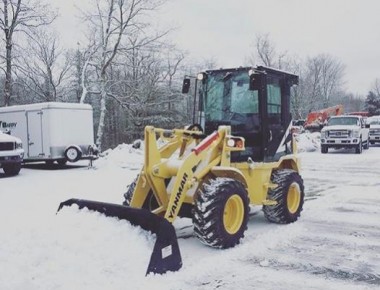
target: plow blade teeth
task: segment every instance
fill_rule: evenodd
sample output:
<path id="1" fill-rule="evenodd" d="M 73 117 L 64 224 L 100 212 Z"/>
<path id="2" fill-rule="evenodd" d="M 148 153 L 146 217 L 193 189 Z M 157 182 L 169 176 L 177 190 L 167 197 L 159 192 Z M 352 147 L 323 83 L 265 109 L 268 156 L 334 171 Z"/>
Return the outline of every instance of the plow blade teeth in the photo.
<path id="1" fill-rule="evenodd" d="M 146 274 L 152 273 L 161 274 L 165 273 L 168 271 L 176 271 L 180 269 L 182 265 L 182 260 L 174 227 L 164 218 L 154 214 L 144 209 L 139 209 L 121 205 L 80 199 L 70 199 L 59 204 L 58 212 L 65 206 L 70 206 L 74 204 L 78 205 L 80 209 L 85 208 L 99 212 L 109 217 L 114 217 L 129 221 L 132 225 L 139 226 L 145 230 L 156 234 L 156 240 L 147 270 Z"/>

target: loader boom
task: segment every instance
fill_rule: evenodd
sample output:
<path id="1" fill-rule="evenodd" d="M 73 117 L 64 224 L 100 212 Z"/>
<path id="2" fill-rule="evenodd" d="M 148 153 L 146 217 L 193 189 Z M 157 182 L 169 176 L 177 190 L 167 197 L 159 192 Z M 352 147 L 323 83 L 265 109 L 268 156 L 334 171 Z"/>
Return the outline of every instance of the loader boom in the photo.
<path id="1" fill-rule="evenodd" d="M 229 127 L 222 126 L 216 131 L 199 142 L 197 137 L 201 136 L 201 132 L 196 132 L 184 130 L 165 130 L 149 126 L 145 128 L 145 163 L 136 185 L 135 191 L 130 204 L 133 207 L 142 207 L 149 192 L 152 192 L 159 206 L 151 212 L 158 214 L 162 214 L 169 222 L 173 222 L 178 215 L 184 201 L 191 205 L 193 198 L 187 195 L 190 189 L 197 187 L 200 181 L 211 171 L 213 167 L 221 164 L 222 160 L 225 166 L 229 166 L 230 151 L 240 151 L 244 150 L 244 138 L 231 136 Z M 157 133 L 161 136 L 164 132 L 170 136 L 165 138 L 168 143 L 161 148 L 158 148 L 157 141 Z M 227 146 L 228 140 L 239 140 L 239 147 Z M 170 179 L 171 186 L 169 188 L 166 184 Z"/>

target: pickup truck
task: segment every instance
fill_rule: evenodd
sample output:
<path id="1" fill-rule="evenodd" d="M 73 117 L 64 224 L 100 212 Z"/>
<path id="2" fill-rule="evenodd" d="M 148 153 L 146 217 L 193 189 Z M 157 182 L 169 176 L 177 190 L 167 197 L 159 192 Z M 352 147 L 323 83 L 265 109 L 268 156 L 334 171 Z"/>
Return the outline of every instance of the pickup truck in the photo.
<path id="1" fill-rule="evenodd" d="M 321 131 L 321 153 L 327 153 L 330 148 L 354 148 L 357 154 L 361 154 L 363 148 L 368 150 L 369 146 L 369 125 L 365 123 L 365 121 L 362 116 L 344 115 L 339 116 L 334 116 L 329 119 L 327 124 Z"/>
<path id="2" fill-rule="evenodd" d="M 24 151 L 22 147 L 22 141 L 18 138 L 4 133 L 0 131 L 0 168 L 2 168 L 6 176 L 11 176 L 16 175 L 20 172 L 21 168 L 21 163 L 22 165 L 24 155 Z"/>
<path id="3" fill-rule="evenodd" d="M 374 116 L 367 118 L 366 122 L 370 125 L 370 133 L 369 131 L 370 137 L 370 144 L 380 143 L 380 116 Z"/>

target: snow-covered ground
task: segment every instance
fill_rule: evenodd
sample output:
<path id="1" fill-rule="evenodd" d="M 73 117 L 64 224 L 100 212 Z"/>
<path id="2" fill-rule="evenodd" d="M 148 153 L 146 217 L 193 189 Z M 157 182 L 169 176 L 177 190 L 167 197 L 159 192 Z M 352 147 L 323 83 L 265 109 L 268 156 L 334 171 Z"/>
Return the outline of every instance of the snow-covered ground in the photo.
<path id="1" fill-rule="evenodd" d="M 55 214 L 60 202 L 72 197 L 121 203 L 126 187 L 138 174 L 142 161 L 142 151 L 133 149 L 130 145 L 121 145 L 96 162 L 94 169 L 88 169 L 85 162 L 78 165 L 69 165 L 64 168 L 49 169 L 43 165 L 29 165 L 23 168 L 19 176 L 8 178 L 0 174 L 0 290 L 105 289 L 299 289 L 380 289 L 380 146 L 373 146 L 359 155 L 349 150 L 340 150 L 325 154 L 319 153 L 318 136 L 301 134 L 299 139 L 302 174 L 305 184 L 306 200 L 300 220 L 291 225 L 278 225 L 267 222 L 259 208 L 254 208 L 245 237 L 241 245 L 229 250 L 216 250 L 205 246 L 192 236 L 191 222 L 186 218 L 175 224 L 184 265 L 179 272 L 144 277 L 154 242 L 154 236 L 132 226 L 127 222 L 105 217 L 97 213 L 79 210 L 74 207 L 66 208 Z"/>

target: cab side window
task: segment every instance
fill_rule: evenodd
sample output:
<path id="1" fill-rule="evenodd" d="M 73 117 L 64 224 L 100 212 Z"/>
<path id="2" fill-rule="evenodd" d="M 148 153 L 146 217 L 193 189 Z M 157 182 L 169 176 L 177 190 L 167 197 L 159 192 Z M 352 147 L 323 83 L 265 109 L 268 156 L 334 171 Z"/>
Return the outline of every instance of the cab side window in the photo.
<path id="1" fill-rule="evenodd" d="M 281 108 L 282 104 L 281 99 L 281 89 L 280 84 L 278 79 L 272 79 L 269 81 L 271 82 L 267 84 L 267 110 L 270 123 L 275 124 L 281 124 Z"/>

